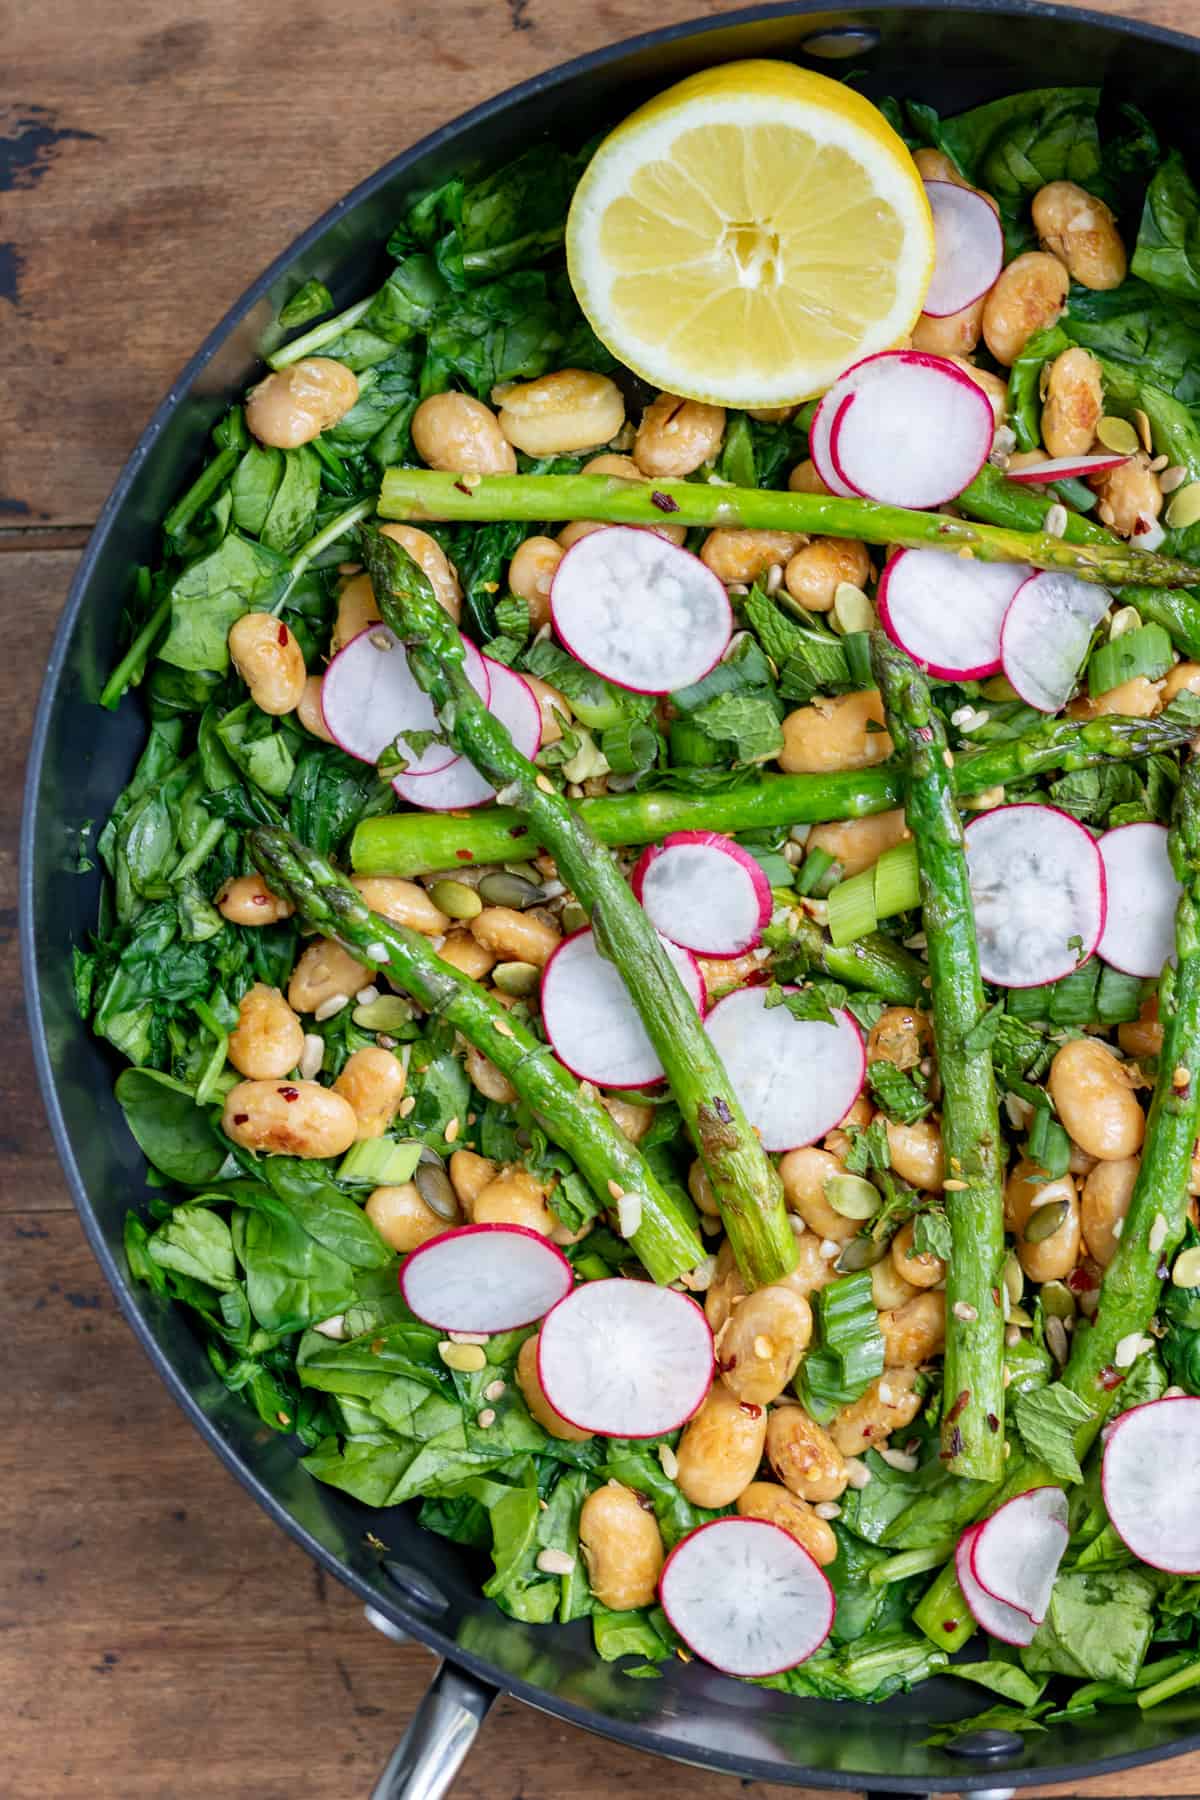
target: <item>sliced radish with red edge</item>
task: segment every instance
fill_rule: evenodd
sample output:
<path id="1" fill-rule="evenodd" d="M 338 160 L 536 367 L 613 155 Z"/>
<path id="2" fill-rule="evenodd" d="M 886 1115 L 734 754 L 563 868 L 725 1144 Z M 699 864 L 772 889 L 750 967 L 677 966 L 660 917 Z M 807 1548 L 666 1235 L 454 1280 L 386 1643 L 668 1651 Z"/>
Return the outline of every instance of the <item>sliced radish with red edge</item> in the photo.
<path id="1" fill-rule="evenodd" d="M 784 1004 L 768 1007 L 765 986 L 739 989 L 717 1003 L 709 1014 L 705 1026 L 750 1122 L 767 1152 L 780 1152 L 811 1144 L 838 1125 L 857 1098 L 865 1077 L 865 1051 L 859 1027 L 847 1011 L 834 1012 L 834 1023 L 795 1019 Z"/>
<path id="2" fill-rule="evenodd" d="M 1107 900 L 1106 919 L 1097 950 L 1105 962 L 1127 974 L 1145 978 L 1158 977 L 1168 960 L 1173 960 L 1175 945 L 1175 913 L 1182 890 L 1167 855 L 1168 828 L 1147 821 L 1114 828 L 1100 839 L 1099 846 L 1105 870 Z"/>
<path id="3" fill-rule="evenodd" d="M 844 373 L 825 394 L 815 410 L 809 429 L 809 457 L 820 480 L 830 493 L 845 498 L 856 498 L 855 490 L 841 478 L 834 467 L 830 451 L 830 436 L 834 420 L 843 401 L 856 388 L 859 373 L 875 359 L 867 358 Z"/>
<path id="4" fill-rule="evenodd" d="M 913 508 L 932 508 L 953 499 L 975 478 L 991 450 L 995 427 L 991 403 L 980 387 L 947 359 L 911 350 L 877 356 L 868 376 L 842 401 L 834 417 L 829 438 L 830 459 L 836 472 L 857 494 L 879 502 Z"/>
<path id="5" fill-rule="evenodd" d="M 995 1599 L 978 1583 L 971 1570 L 971 1554 L 983 1524 L 976 1524 L 962 1533 L 955 1554 L 955 1571 L 960 1589 L 976 1624 L 1001 1642 L 1026 1647 L 1031 1643 L 1038 1629 L 1027 1613 Z"/>
<path id="6" fill-rule="evenodd" d="M 1001 625 L 1015 593 L 1033 571 L 1026 564 L 978 563 L 943 551 L 910 549 L 897 552 L 887 564 L 878 587 L 878 607 L 881 624 L 892 641 L 937 678 L 954 680 L 981 679 L 999 671 Z"/>
<path id="7" fill-rule="evenodd" d="M 616 965 L 600 952 L 591 928 L 584 928 L 562 942 L 546 963 L 541 980 L 540 1001 L 544 1028 L 557 1057 L 580 1078 L 608 1088 L 634 1088 L 661 1080 L 665 1071 Z M 663 949 L 676 969 L 698 1012 L 703 1014 L 705 994 L 702 975 L 692 953 L 662 938 Z"/>
<path id="8" fill-rule="evenodd" d="M 1051 459 L 1016 470 L 1010 469 L 1006 472 L 1010 480 L 1022 485 L 1044 486 L 1059 480 L 1074 478 L 1082 479 L 1117 468 L 1129 460 L 1125 453 L 1096 452 L 1077 456 Z"/>
<path id="9" fill-rule="evenodd" d="M 650 1283 L 616 1278 L 583 1282 L 567 1295 L 544 1320 L 538 1340 L 538 1376 L 547 1398 L 557 1414 L 579 1429 L 617 1438 L 652 1438 L 673 1431 L 686 1422 L 703 1403 L 713 1380 L 713 1337 L 702 1309 L 686 1294 Z"/>
<path id="10" fill-rule="evenodd" d="M 496 792 L 468 759 L 459 755 L 449 766 L 428 775 L 407 771 L 394 779 L 392 785 L 399 798 L 427 810 L 456 810 L 472 808 L 494 800 Z M 541 742 L 541 715 L 537 700 L 527 682 L 515 672 L 487 658 L 482 658 L 490 683 L 489 709 L 508 729 L 517 750 L 530 759 L 536 755 Z"/>
<path id="11" fill-rule="evenodd" d="M 811 1555 L 783 1528 L 767 1521 L 726 1516 L 706 1522 L 681 1540 L 667 1559 L 660 1578 L 660 1601 L 671 1624 L 696 1655 L 725 1673 L 758 1679 L 787 1670 L 807 1660 L 825 1641 L 832 1627 L 836 1602 L 831 1585 Z"/>
<path id="12" fill-rule="evenodd" d="M 1175 1396 L 1137 1406 L 1121 1414 L 1109 1430 L 1103 1452 L 1101 1473 L 1104 1502 L 1114 1528 L 1133 1555 L 1151 1567 L 1177 1574 L 1200 1574 L 1200 1430 L 1200 1398 Z"/>
<path id="13" fill-rule="evenodd" d="M 971 1574 L 992 1598 L 1027 1615 L 1036 1626 L 1044 1620 L 1059 1566 L 1069 1539 L 1067 1498 L 1061 1487 L 1039 1487 L 1012 1498 L 981 1524 L 970 1551 Z"/>
<path id="14" fill-rule="evenodd" d="M 405 1302 L 417 1318 L 441 1330 L 488 1334 L 512 1330 L 539 1320 L 569 1294 L 575 1281 L 569 1261 L 545 1237 L 525 1227 L 509 1224 L 479 1224 L 453 1229 L 427 1241 L 407 1256 L 400 1270 L 399 1283 Z"/>
<path id="15" fill-rule="evenodd" d="M 359 760 L 374 764 L 389 745 L 399 737 L 401 750 L 409 755 L 408 775 L 432 774 L 449 767 L 457 758 L 450 745 L 431 743 L 418 755 L 407 752 L 402 735 L 406 728 L 422 732 L 439 730 L 432 702 L 411 673 L 403 643 L 385 626 L 376 623 L 357 635 L 331 661 L 321 682 L 321 709 L 328 730 L 341 749 Z M 465 639 L 467 676 L 486 703 L 490 698 L 490 683 L 484 657 Z"/>
<path id="16" fill-rule="evenodd" d="M 702 831 L 670 833 L 660 844 L 645 848 L 631 876 L 633 891 L 660 933 L 677 944 L 705 956 L 733 957 L 757 945 L 772 914 L 772 895 L 765 872 L 752 855 L 724 834 Z"/>
<path id="17" fill-rule="evenodd" d="M 930 317 L 946 317 L 960 312 L 988 293 L 1002 270 L 1004 259 L 1003 231 L 996 213 L 980 193 L 946 181 L 928 180 L 924 184 L 933 216 L 935 243 L 935 268 L 925 299 L 923 312 Z"/>
<path id="18" fill-rule="evenodd" d="M 732 634 L 732 613 L 724 584 L 699 558 L 646 530 L 615 526 L 587 534 L 566 552 L 554 574 L 549 598 L 554 629 L 565 648 L 586 666 L 617 685 L 642 693 L 670 693 L 699 681 L 721 660 Z"/>
<path id="19" fill-rule="evenodd" d="M 1083 825 L 1058 809 L 1032 802 L 1001 806 L 976 816 L 966 828 L 965 843 L 981 972 L 986 982 L 1016 988 L 1037 986 L 1069 974 L 1095 951 L 1105 924 L 1106 888 L 1103 860 L 1097 843 Z"/>
<path id="20" fill-rule="evenodd" d="M 1003 672 L 1021 699 L 1044 713 L 1058 712 L 1072 696 L 1095 629 L 1112 602 L 1106 589 L 1061 571 L 1041 571 L 1031 576 L 1017 589 L 1002 624 L 1000 649 Z"/>

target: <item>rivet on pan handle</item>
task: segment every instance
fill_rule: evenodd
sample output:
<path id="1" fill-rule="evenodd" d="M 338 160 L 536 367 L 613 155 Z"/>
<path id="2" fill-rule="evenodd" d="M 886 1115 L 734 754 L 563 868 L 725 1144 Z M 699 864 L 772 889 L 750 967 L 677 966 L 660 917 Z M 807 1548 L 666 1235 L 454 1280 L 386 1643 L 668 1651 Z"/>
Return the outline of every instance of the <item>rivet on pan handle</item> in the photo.
<path id="1" fill-rule="evenodd" d="M 499 1690 L 444 1662 L 439 1665 L 403 1737 L 379 1777 L 370 1800 L 442 1800 L 450 1788 Z M 402 1635 L 386 1621 L 386 1634 L 402 1640 Z M 382 1615 L 376 1615 L 370 1622 L 381 1625 Z M 375 1611 L 368 1607 L 368 1618 Z"/>

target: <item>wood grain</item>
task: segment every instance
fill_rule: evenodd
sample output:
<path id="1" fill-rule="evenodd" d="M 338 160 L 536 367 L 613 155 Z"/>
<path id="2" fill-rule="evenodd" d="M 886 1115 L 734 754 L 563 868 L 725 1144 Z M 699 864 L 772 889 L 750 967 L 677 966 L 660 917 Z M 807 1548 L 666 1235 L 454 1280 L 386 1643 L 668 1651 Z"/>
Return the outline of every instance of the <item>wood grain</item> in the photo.
<path id="1" fill-rule="evenodd" d="M 9 1414 L 0 1441 L 0 1794 L 7 1800 L 249 1800 L 351 1800 L 367 1791 L 431 1672 L 424 1650 L 389 1643 L 365 1626 L 356 1604 L 273 1528 L 179 1417 L 125 1327 L 88 1251 L 52 1154 L 22 1033 L 14 906 L 19 771 L 50 638 L 79 546 L 147 416 L 197 343 L 262 266 L 319 212 L 396 150 L 483 98 L 571 56 L 646 28 L 645 9 L 625 0 L 348 0 L 330 9 L 313 0 L 197 0 L 180 11 L 149 0 L 97 7 L 65 0 L 3 12 L 6 105 L 0 105 L 0 549 L 0 611 L 6 630 L 0 685 L 0 1173 L 0 1371 Z M 455 1789 L 461 1800 L 608 1800 L 639 1785 L 668 1800 L 722 1800 L 735 1783 L 649 1759 L 502 1702 Z M 1200 1758 L 1035 1793 L 1041 1796 L 1200 1796 Z M 1182 29 L 1200 25 L 1195 0 L 1130 0 L 1123 11 Z M 653 24 L 724 10 L 719 0 L 658 0 Z M 755 1800 L 807 1799 L 796 1789 L 754 1787 Z"/>

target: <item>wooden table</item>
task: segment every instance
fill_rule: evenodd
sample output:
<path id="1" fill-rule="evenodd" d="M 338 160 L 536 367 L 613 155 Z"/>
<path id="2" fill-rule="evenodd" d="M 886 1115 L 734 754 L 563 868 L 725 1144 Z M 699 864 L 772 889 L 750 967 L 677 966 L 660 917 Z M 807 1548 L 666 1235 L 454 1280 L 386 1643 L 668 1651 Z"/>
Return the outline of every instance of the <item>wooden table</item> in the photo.
<path id="1" fill-rule="evenodd" d="M 192 349 L 249 281 L 308 221 L 399 147 L 507 85 L 587 49 L 708 9 L 701 0 L 659 0 L 651 16 L 630 0 L 344 0 L 196 0 L 179 11 L 148 0 L 25 2 L 7 9 L 2 48 L 10 106 L 0 139 L 0 324 L 0 603 L 4 624 L 0 859 L 15 872 L 20 768 L 45 655 L 79 548 L 140 428 Z M 348 1799 L 365 1794 L 431 1671 L 425 1651 L 391 1645 L 366 1626 L 355 1603 L 277 1533 L 181 1420 L 134 1345 L 87 1250 L 51 1149 L 23 1038 L 13 904 L 0 912 L 0 1262 L 4 1428 L 0 1436 L 0 1793 L 8 1799 L 225 1800 Z M 504 1702 L 458 1784 L 462 1800 L 601 1800 L 644 1781 L 664 1800 L 722 1800 L 734 1783 L 646 1759 Z M 1200 1795 L 1200 1758 L 1083 1784 L 1091 1795 Z M 1127 0 L 1123 10 L 1181 28 L 1196 20 L 1196 0 Z M 779 1800 L 797 1790 L 754 1788 L 757 1800 Z"/>

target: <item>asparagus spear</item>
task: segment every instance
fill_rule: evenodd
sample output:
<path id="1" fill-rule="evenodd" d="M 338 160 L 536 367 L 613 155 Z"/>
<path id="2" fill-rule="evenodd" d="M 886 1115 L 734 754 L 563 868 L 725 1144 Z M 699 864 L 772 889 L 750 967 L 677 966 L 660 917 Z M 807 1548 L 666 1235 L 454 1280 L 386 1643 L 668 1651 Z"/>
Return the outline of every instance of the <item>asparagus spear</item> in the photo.
<path id="1" fill-rule="evenodd" d="M 1044 494 L 1008 480 L 989 463 L 958 498 L 957 505 L 972 518 L 1015 531 L 1037 531 L 1043 522 L 1048 503 Z M 1200 603 L 1194 595 L 1180 588 L 1123 584 L 1120 591 L 1121 601 L 1136 608 L 1146 622 L 1161 624 L 1181 653 L 1200 659 Z M 1079 545 L 1115 545 L 1121 540 L 1088 517 L 1068 512 L 1065 541 Z M 1200 584 L 1200 568 L 1183 579 Z"/>
<path id="2" fill-rule="evenodd" d="M 427 939 L 370 911 L 359 894 L 325 859 L 278 827 L 260 827 L 248 834 L 247 847 L 273 892 L 290 899 L 306 922 L 338 942 L 375 974 L 383 970 L 429 1012 L 446 1019 L 504 1073 L 543 1122 L 549 1135 L 569 1153 L 607 1209 L 617 1195 L 641 1195 L 641 1222 L 629 1240 L 653 1279 L 665 1283 L 698 1266 L 706 1254 L 692 1221 L 679 1201 L 659 1183 L 645 1161 L 612 1120 L 592 1088 L 579 1083 L 519 1019 L 497 1004 L 481 986 L 436 956 Z"/>
<path id="3" fill-rule="evenodd" d="M 824 774 L 764 775 L 755 782 L 722 792 L 695 793 L 660 790 L 599 797 L 579 802 L 578 813 L 594 837 L 604 844 L 632 845 L 655 841 L 669 832 L 693 828 L 732 832 L 861 817 L 900 805 L 903 790 L 898 766 L 884 766 L 866 770 Z M 1110 760 L 1128 760 L 1180 748 L 1190 737 L 1189 729 L 1171 720 L 1105 715 L 1087 722 L 1047 718 L 1019 739 L 1005 740 L 956 758 L 953 783 L 959 796 L 968 796 L 1051 771 L 1079 769 Z M 352 848 L 353 867 L 361 873 L 410 876 L 470 864 L 523 860 L 541 840 L 535 821 L 511 807 L 492 807 L 465 816 L 425 813 L 392 814 L 365 820 L 355 831 Z"/>
<path id="4" fill-rule="evenodd" d="M 1190 565 L 1141 551 L 1119 541 L 1079 544 L 1040 531 L 1022 532 L 856 499 L 678 481 L 643 483 L 610 476 L 490 476 L 459 478 L 451 473 L 390 467 L 384 474 L 378 512 L 389 519 L 485 522 L 510 519 L 534 521 L 591 519 L 637 525 L 659 525 L 668 514 L 675 525 L 755 528 L 831 534 L 878 544 L 941 548 L 985 562 L 1020 562 L 1047 569 L 1061 569 L 1109 586 L 1133 581 L 1155 586 L 1179 586 L 1196 576 Z"/>
<path id="5" fill-rule="evenodd" d="M 933 705 L 927 680 L 881 632 L 872 638 L 872 661 L 893 738 L 906 760 L 906 814 L 918 851 L 934 1025 L 942 1087 L 942 1136 L 949 1173 L 944 1184 L 953 1251 L 947 1268 L 942 1457 L 949 1470 L 982 1481 L 994 1481 L 1003 1472 L 1003 1318 L 1000 1289 L 1005 1252 L 1002 1204 L 1002 1143 L 990 1047 L 972 1048 L 968 1037 L 985 1010 L 961 821 L 957 812 L 944 727 Z"/>
<path id="6" fill-rule="evenodd" d="M 596 936 L 619 969 L 659 1057 L 720 1204 L 729 1239 L 747 1286 L 756 1287 L 779 1279 L 793 1268 L 798 1251 L 786 1217 L 781 1180 L 757 1139 L 692 1004 L 649 919 L 634 898 L 616 862 L 545 776 L 517 751 L 505 726 L 488 710 L 466 678 L 462 638 L 437 601 L 428 580 L 404 550 L 373 527 L 361 531 L 367 565 L 385 621 L 407 642 L 410 668 L 431 699 L 452 742 L 530 821 L 555 857 L 562 876 L 591 915 Z"/>
<path id="7" fill-rule="evenodd" d="M 1168 840 L 1172 864 L 1183 889 L 1175 917 L 1176 965 L 1165 968 L 1159 988 L 1159 1015 L 1163 1028 L 1163 1042 L 1139 1171 L 1116 1253 L 1104 1271 L 1095 1320 L 1078 1326 L 1062 1382 L 1093 1409 L 1093 1417 L 1077 1430 L 1075 1450 L 1081 1458 L 1094 1441 L 1119 1393 L 1120 1372 L 1113 1361 L 1122 1339 L 1146 1331 L 1158 1302 L 1163 1270 L 1183 1236 L 1188 1212 L 1188 1183 L 1200 1112 L 1200 763 L 1190 761 L 1183 773 Z M 950 1564 L 944 1569 L 913 1613 L 916 1622 L 939 1645 L 951 1651 L 967 1640 L 975 1628 Z M 1003 1486 L 987 1498 L 979 1512 L 989 1512 L 1014 1495 L 1055 1478 L 1015 1446 Z"/>

